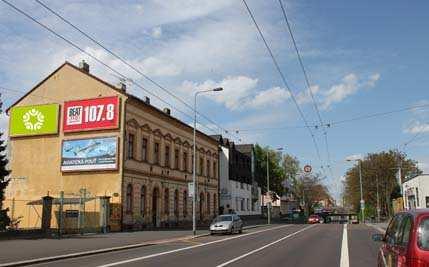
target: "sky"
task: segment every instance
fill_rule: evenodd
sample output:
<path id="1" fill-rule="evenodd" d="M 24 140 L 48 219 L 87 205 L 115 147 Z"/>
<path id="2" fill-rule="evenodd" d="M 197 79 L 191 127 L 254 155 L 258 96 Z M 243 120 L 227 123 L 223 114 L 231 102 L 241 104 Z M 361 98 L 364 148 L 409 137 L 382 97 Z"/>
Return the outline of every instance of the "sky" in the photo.
<path id="1" fill-rule="evenodd" d="M 399 148 L 416 160 L 425 172 L 429 172 L 429 107 L 421 108 L 368 119 L 341 123 L 334 123 L 363 115 L 400 109 L 404 107 L 429 104 L 427 64 L 429 39 L 427 32 L 429 22 L 427 1 L 318 1 L 284 1 L 289 20 L 310 81 L 312 91 L 323 121 L 332 125 L 326 129 L 328 143 L 326 147 L 323 127 L 315 128 L 318 118 L 286 26 L 278 0 L 247 0 L 248 4 L 286 78 L 288 85 L 313 133 L 320 155 L 319 159 L 309 131 L 292 100 L 291 94 L 280 78 L 254 25 L 241 0 L 178 0 L 106 1 L 61 1 L 43 0 L 44 3 L 129 62 L 159 84 L 192 106 L 193 92 L 221 86 L 225 91 L 200 95 L 198 99 L 198 111 L 211 121 L 202 117 L 198 119 L 200 129 L 208 134 L 223 134 L 238 143 L 256 143 L 274 148 L 283 147 L 285 152 L 297 157 L 302 165 L 310 164 L 315 172 L 323 172 L 327 177 L 324 181 L 336 198 L 340 198 L 342 177 L 351 164 L 345 161 L 346 157 Z M 114 84 L 119 83 L 119 77 L 86 55 L 50 33 L 0 1 L 0 91 L 6 108 L 65 61 L 77 64 L 84 58 L 89 64 L 92 73 Z M 76 44 L 84 50 L 129 78 L 127 91 L 140 97 L 149 96 L 156 107 L 163 108 L 170 103 L 173 115 L 192 124 L 192 110 L 125 65 L 56 17 L 34 1 L 17 0 L 12 3 Z M 0 119 L 0 128 L 7 131 L 8 118 L 5 114 Z M 158 95 L 164 103 L 147 93 Z M 148 90 L 143 91 L 136 83 Z"/>

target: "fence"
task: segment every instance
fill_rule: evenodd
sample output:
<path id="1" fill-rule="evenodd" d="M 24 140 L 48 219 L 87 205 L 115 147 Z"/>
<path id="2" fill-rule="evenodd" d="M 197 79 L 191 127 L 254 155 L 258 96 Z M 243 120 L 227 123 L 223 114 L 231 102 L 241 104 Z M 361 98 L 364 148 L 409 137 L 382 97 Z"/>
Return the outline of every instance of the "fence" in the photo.
<path id="1" fill-rule="evenodd" d="M 93 196 L 87 195 L 85 190 L 81 190 L 78 194 L 65 194 L 46 196 L 31 200 L 27 199 L 5 199 L 4 206 L 9 209 L 8 214 L 12 221 L 11 228 L 15 230 L 37 229 L 58 231 L 60 233 L 93 232 L 102 231 L 108 231 L 107 226 L 109 223 L 110 208 L 109 197 L 103 196 Z"/>

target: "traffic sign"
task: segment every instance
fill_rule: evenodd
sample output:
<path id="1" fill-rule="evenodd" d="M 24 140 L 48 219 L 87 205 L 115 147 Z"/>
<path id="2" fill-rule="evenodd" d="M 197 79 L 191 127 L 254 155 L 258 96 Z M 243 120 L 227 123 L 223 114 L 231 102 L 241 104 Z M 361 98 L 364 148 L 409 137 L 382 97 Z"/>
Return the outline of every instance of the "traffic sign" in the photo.
<path id="1" fill-rule="evenodd" d="M 309 173 L 312 171 L 312 167 L 309 165 L 305 165 L 304 168 L 304 172 Z"/>

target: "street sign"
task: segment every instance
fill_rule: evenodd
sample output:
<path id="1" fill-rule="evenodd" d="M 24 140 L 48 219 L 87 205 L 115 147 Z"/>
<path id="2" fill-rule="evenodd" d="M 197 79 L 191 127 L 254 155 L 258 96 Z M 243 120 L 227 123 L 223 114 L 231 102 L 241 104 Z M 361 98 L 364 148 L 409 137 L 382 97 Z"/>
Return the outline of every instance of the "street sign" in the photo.
<path id="1" fill-rule="evenodd" d="M 360 202 L 361 209 L 363 210 L 365 207 L 365 202 L 366 201 L 362 200 Z"/>
<path id="2" fill-rule="evenodd" d="M 312 171 L 312 167 L 309 165 L 305 165 L 304 168 L 304 172 L 309 173 Z"/>
<path id="3" fill-rule="evenodd" d="M 189 182 L 188 185 L 188 197 L 193 197 L 194 193 L 194 186 L 193 182 Z"/>

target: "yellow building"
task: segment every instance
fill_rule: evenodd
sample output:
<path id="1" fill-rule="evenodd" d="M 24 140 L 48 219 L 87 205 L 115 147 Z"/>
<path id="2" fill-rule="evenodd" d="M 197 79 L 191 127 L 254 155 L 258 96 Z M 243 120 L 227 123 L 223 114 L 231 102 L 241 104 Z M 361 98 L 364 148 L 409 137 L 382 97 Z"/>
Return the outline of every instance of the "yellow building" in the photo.
<path id="1" fill-rule="evenodd" d="M 78 67 L 68 63 L 64 63 L 14 104 L 7 111 L 11 118 L 9 139 L 11 180 L 6 192 L 6 205 L 10 210 L 10 216 L 20 221 L 18 227 L 40 227 L 42 197 L 49 195 L 53 198 L 51 226 L 57 227 L 59 219 L 59 197 L 62 190 L 65 194 L 62 220 L 65 226 L 82 224 L 86 227 L 98 227 L 100 219 L 100 197 L 109 196 L 110 209 L 108 223 L 112 230 L 179 225 L 190 223 L 192 219 L 192 199 L 188 197 L 188 183 L 192 181 L 192 145 L 193 128 L 173 117 L 168 109 L 160 110 L 150 104 L 149 98 L 142 100 L 127 93 L 125 86 L 116 87 L 90 74 L 88 65 L 84 63 Z M 217 213 L 218 191 L 218 145 L 215 140 L 201 132 L 197 132 L 197 175 L 199 198 L 197 209 L 197 219 L 207 221 Z M 76 214 L 85 220 L 77 222 Z"/>

